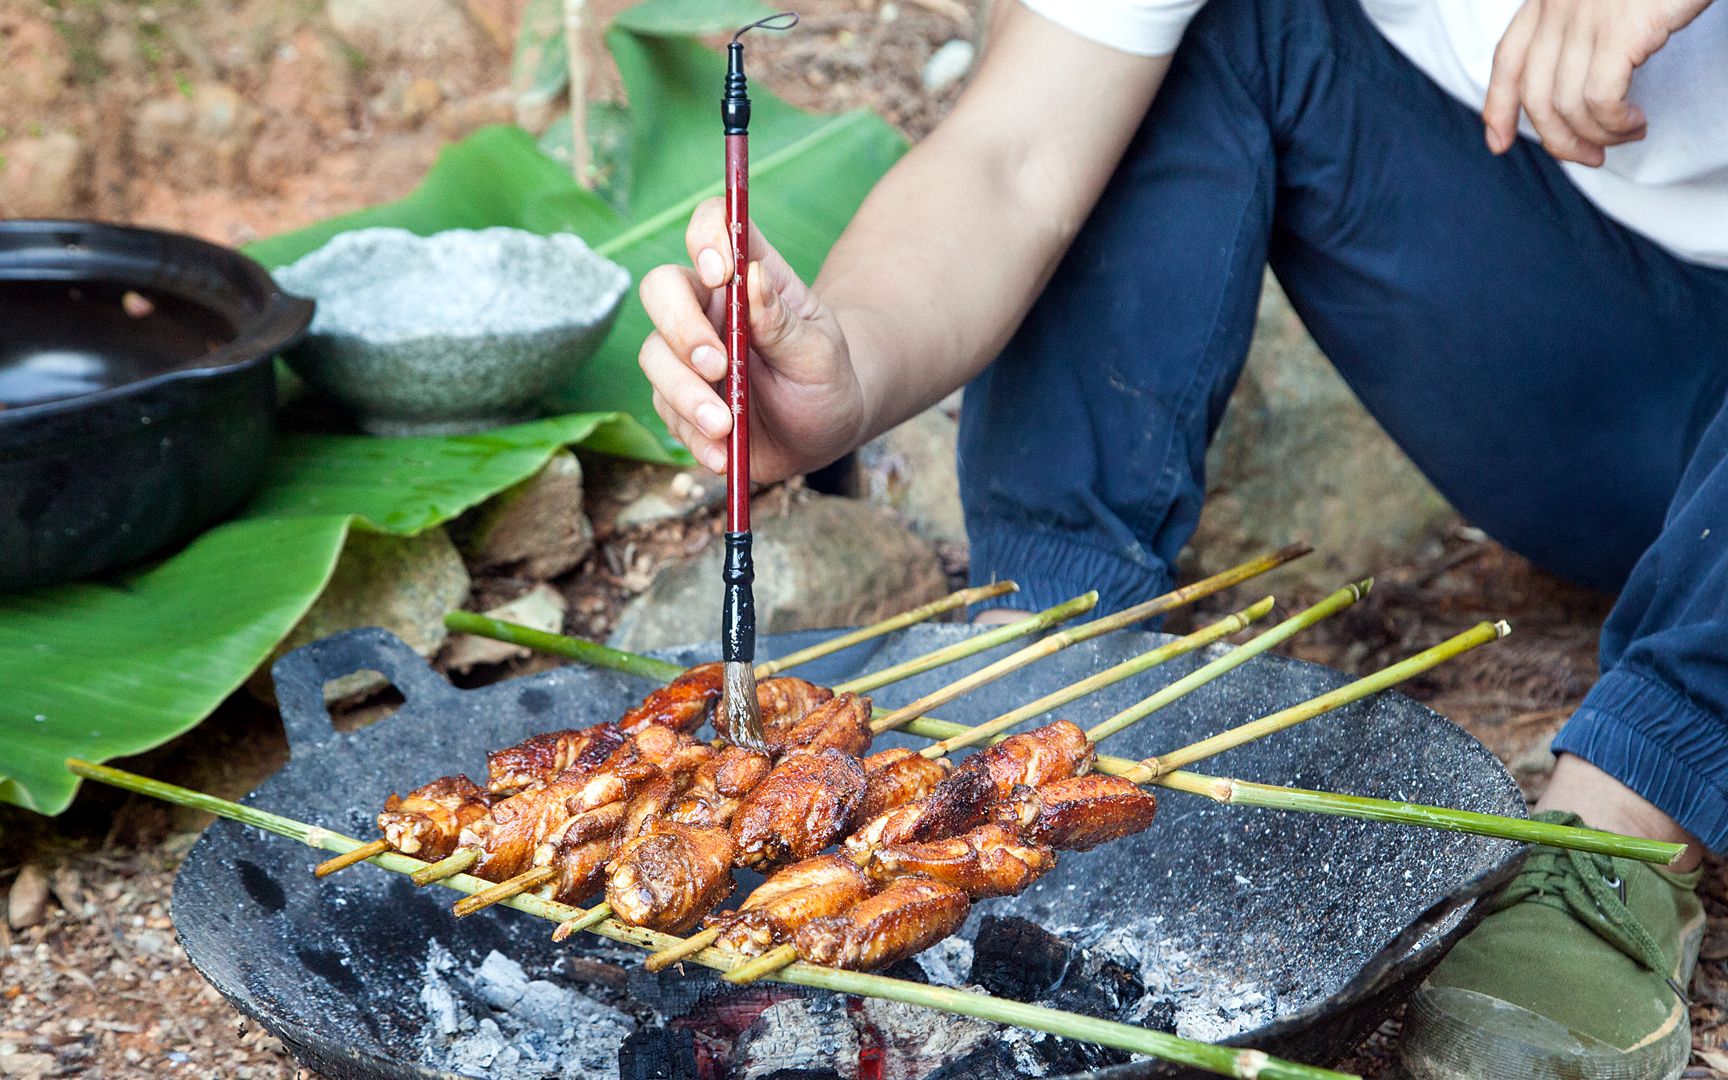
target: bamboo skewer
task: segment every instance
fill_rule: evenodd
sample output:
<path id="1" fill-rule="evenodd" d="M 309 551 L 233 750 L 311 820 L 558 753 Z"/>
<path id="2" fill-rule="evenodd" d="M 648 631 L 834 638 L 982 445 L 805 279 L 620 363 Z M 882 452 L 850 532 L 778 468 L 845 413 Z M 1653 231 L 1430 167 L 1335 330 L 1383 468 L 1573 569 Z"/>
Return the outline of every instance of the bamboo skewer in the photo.
<path id="1" fill-rule="evenodd" d="M 443 859 L 428 864 L 411 875 L 411 879 L 416 886 L 422 887 L 435 883 L 453 875 L 467 872 L 480 858 L 482 853 L 476 848 L 461 848 Z"/>
<path id="2" fill-rule="evenodd" d="M 1354 604 L 1371 590 L 1373 579 L 1369 578 L 1340 589 L 1319 602 L 1263 632 L 1236 648 L 1100 723 L 1087 732 L 1089 738 L 1096 742 L 1134 723 L 1198 688 L 1230 671 L 1328 617 Z"/>
<path id="3" fill-rule="evenodd" d="M 592 664 L 665 681 L 682 672 L 682 668 L 666 662 L 630 654 L 578 638 L 549 632 L 467 611 L 452 611 L 445 616 L 445 625 L 450 630 L 486 637 Z M 1011 581 L 1001 581 L 989 585 L 959 590 L 935 601 L 784 656 L 758 664 L 754 671 L 759 680 L 932 618 L 943 613 L 1018 591 L 1018 585 Z"/>
<path id="4" fill-rule="evenodd" d="M 722 980 L 734 985 L 746 985 L 778 972 L 797 961 L 798 957 L 795 947 L 785 943 L 750 959 L 722 974 Z"/>
<path id="5" fill-rule="evenodd" d="M 1261 1052 L 1208 1044 L 1142 1028 L 980 994 L 857 972 L 797 964 L 777 974 L 778 979 L 791 984 L 901 1002 L 1099 1044 L 1245 1080 L 1347 1080 L 1347 1074 L 1269 1057 Z M 203 811 L 281 835 L 311 847 L 344 854 L 363 845 L 361 841 L 304 822 L 109 767 L 70 758 L 67 768 L 81 777 Z M 614 941 L 646 948 L 663 948 L 680 940 L 672 936 L 607 920 L 591 929 Z M 560 923 L 585 915 L 581 909 L 525 893 L 505 900 L 504 905 Z M 409 873 L 428 864 L 393 851 L 375 856 L 374 864 L 393 873 Z M 738 958 L 724 950 L 708 949 L 691 959 L 719 971 L 731 967 Z M 465 874 L 443 880 L 444 886 L 473 895 L 491 884 Z"/>
<path id="6" fill-rule="evenodd" d="M 1139 783 L 1145 783 L 1182 767 L 1293 726 L 1394 685 L 1430 668 L 1482 645 L 1497 641 L 1510 633 L 1510 624 L 1501 621 L 1482 623 L 1431 648 L 1315 698 L 1167 753 L 1146 759 L 1127 777 Z"/>
<path id="7" fill-rule="evenodd" d="M 557 871 L 552 866 L 537 866 L 471 895 L 457 902 L 452 909 L 456 917 L 465 917 L 492 905 L 533 889 L 556 875 Z"/>
<path id="8" fill-rule="evenodd" d="M 954 750 L 970 746 L 1163 663 L 1197 650 L 1244 629 L 1270 612 L 1275 600 L 1269 596 L 1206 627 L 1129 659 L 986 722 L 967 729 L 961 734 L 937 742 L 919 752 L 924 756 L 933 759 L 945 756 Z"/>
<path id="9" fill-rule="evenodd" d="M 684 939 L 674 946 L 655 952 L 645 959 L 644 966 L 649 972 L 658 972 L 702 951 L 715 943 L 723 932 L 720 928 L 713 927 L 703 930 Z"/>
<path id="10" fill-rule="evenodd" d="M 379 838 L 361 845 L 350 851 L 320 863 L 314 870 L 314 877 L 322 878 L 346 868 L 392 850 L 390 843 L 385 838 Z"/>
<path id="11" fill-rule="evenodd" d="M 893 729 L 976 688 L 1069 647 L 1161 615 L 1193 601 L 1226 588 L 1304 552 L 1297 546 L 1262 558 L 1172 591 L 1104 617 L 1054 633 L 874 721 L 871 728 L 878 733 Z"/>

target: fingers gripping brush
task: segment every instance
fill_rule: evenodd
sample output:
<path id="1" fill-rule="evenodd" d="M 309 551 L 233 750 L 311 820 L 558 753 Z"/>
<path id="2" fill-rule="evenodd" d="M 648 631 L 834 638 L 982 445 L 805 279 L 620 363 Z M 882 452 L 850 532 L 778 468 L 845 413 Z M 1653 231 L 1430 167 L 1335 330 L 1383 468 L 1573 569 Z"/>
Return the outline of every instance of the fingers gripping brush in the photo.
<path id="1" fill-rule="evenodd" d="M 744 70 L 742 36 L 751 29 L 789 30 L 799 19 L 788 11 L 742 27 L 731 39 L 721 108 L 725 137 L 725 202 L 733 272 L 726 291 L 727 400 L 732 419 L 727 458 L 727 525 L 723 571 L 724 590 L 721 639 L 724 678 L 721 711 L 724 734 L 734 743 L 754 750 L 766 750 L 756 692 L 754 668 L 755 650 L 754 576 L 750 522 L 750 476 L 748 367 L 749 345 L 749 298 L 748 130 L 750 107 Z"/>

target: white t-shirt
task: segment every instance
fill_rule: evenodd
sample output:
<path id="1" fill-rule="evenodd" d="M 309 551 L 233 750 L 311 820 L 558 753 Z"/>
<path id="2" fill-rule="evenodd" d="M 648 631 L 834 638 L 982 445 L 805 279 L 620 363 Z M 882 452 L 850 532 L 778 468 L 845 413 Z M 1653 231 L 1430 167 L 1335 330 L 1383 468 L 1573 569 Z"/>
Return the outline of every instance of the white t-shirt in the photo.
<path id="1" fill-rule="evenodd" d="M 1648 118 L 1646 139 L 1608 148 L 1601 168 L 1562 163 L 1567 176 L 1600 210 L 1688 261 L 1728 268 L 1728 0 L 1718 0 L 1634 73 L 1630 96 Z M 1362 0 L 1367 15 L 1389 41 L 1448 93 L 1476 110 L 1483 105 L 1496 46 L 1523 0 Z M 1028 8 L 1085 37 L 1130 53 L 1155 57 L 1173 52 L 1187 25 L 1206 0 L 1021 0 Z M 1534 135 L 1525 119 L 1523 132 Z"/>

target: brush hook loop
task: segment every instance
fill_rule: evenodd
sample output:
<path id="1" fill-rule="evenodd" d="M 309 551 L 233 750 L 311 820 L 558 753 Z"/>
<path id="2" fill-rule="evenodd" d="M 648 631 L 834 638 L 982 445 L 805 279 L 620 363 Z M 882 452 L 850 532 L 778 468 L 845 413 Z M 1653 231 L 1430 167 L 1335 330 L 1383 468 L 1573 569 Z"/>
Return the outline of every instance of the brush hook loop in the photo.
<path id="1" fill-rule="evenodd" d="M 731 43 L 739 43 L 741 37 L 750 30 L 757 29 L 776 31 L 790 30 L 798 24 L 800 18 L 796 12 L 786 11 L 769 16 L 740 28 L 731 38 Z"/>

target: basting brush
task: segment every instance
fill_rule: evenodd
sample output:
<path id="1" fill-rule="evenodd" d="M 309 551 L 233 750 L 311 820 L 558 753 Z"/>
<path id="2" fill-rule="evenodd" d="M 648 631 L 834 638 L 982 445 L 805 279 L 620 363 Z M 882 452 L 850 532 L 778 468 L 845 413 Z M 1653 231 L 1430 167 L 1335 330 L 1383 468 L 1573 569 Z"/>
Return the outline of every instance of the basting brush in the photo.
<path id="1" fill-rule="evenodd" d="M 752 539 L 750 528 L 750 477 L 748 367 L 749 345 L 749 299 L 748 130 L 750 107 L 744 70 L 742 35 L 754 28 L 788 30 L 799 21 L 797 14 L 786 11 L 738 29 L 731 39 L 721 109 L 725 138 L 725 204 L 733 273 L 726 289 L 727 402 L 733 419 L 727 452 L 727 519 L 723 573 L 724 591 L 721 640 L 724 678 L 720 714 L 724 735 L 734 743 L 755 750 L 766 750 L 756 693 Z"/>

